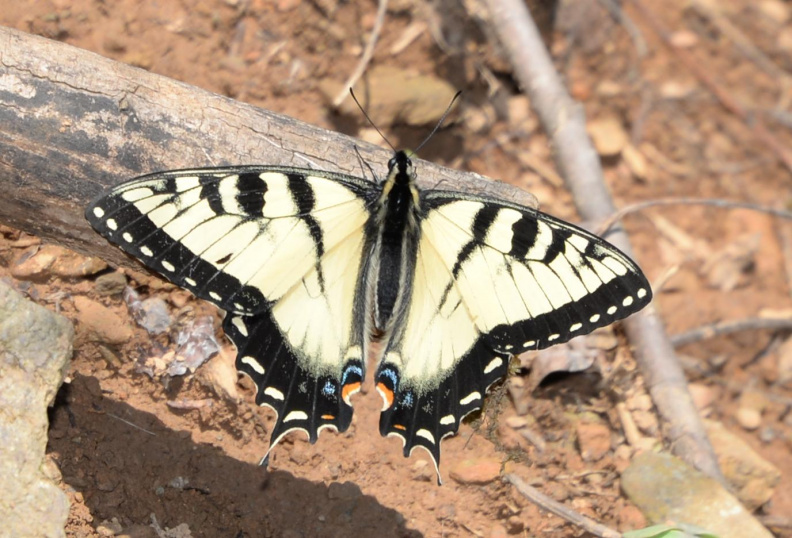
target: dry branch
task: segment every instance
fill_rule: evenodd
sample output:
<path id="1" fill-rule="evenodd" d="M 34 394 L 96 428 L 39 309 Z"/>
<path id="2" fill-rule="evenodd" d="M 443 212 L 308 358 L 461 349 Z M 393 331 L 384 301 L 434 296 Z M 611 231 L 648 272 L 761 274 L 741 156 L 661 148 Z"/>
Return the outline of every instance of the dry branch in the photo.
<path id="1" fill-rule="evenodd" d="M 332 104 L 336 109 L 340 106 L 349 94 L 348 89 L 353 87 L 364 73 L 370 62 L 373 57 L 374 52 L 384 21 L 387 12 L 388 0 L 378 0 L 378 8 L 375 23 L 361 58 L 352 74 L 348 78 L 337 95 L 334 99 Z"/>
<path id="2" fill-rule="evenodd" d="M 241 164 L 276 164 L 315 168 L 368 176 L 362 168 L 354 146 L 379 175 L 384 175 L 390 152 L 346 137 L 154 74 L 60 43 L 0 26 L 0 187 L 6 195 L 0 197 L 0 222 L 88 254 L 97 255 L 116 263 L 130 264 L 123 254 L 91 230 L 82 213 L 88 201 L 108 186 L 138 175 L 168 169 Z M 419 181 L 425 187 L 486 191 L 494 189 L 508 190 L 510 186 L 486 180 L 475 174 L 458 172 L 421 161 L 418 165 Z"/>
<path id="3" fill-rule="evenodd" d="M 786 318 L 768 318 L 756 317 L 739 320 L 722 322 L 710 324 L 675 335 L 671 337 L 671 342 L 675 347 L 679 347 L 707 339 L 711 339 L 723 335 L 746 331 L 767 330 L 773 331 L 784 330 L 792 330 L 792 319 Z"/>
<path id="4" fill-rule="evenodd" d="M 571 98 L 562 83 L 524 3 L 519 0 L 487 0 L 494 25 L 514 69 L 515 75 L 528 95 L 551 141 L 556 162 L 572 193 L 579 212 L 585 220 L 598 222 L 604 220 L 616 211 L 604 182 L 598 157 L 587 135 L 582 107 Z M 725 483 L 697 411 L 688 392 L 686 379 L 656 310 L 652 305 L 623 322 L 630 341 L 635 347 L 635 355 L 654 403 L 668 428 L 666 435 L 674 453 L 709 476 Z M 632 257 L 629 241 L 624 231 L 618 231 L 607 238 Z"/>
<path id="5" fill-rule="evenodd" d="M 601 235 L 605 234 L 624 217 L 630 214 L 642 211 L 646 209 L 660 206 L 687 205 L 695 205 L 716 207 L 722 209 L 745 209 L 774 216 L 783 219 L 792 220 L 792 212 L 782 209 L 778 209 L 748 202 L 720 199 L 676 197 L 667 197 L 635 203 L 621 208 L 601 224 L 595 232 Z"/>
<path id="6" fill-rule="evenodd" d="M 620 538 L 622 534 L 572 510 L 542 493 L 529 485 L 515 474 L 510 474 L 505 477 L 523 496 L 546 511 L 550 512 L 600 538 Z"/>

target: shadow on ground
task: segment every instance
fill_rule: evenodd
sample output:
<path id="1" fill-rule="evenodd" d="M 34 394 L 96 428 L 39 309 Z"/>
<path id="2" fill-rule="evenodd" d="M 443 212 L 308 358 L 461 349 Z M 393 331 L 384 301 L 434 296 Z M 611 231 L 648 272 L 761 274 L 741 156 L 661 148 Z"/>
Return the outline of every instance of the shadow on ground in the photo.
<path id="1" fill-rule="evenodd" d="M 261 536 L 338 536 L 419 537 L 420 533 L 406 528 L 402 514 L 380 504 L 373 496 L 363 495 L 354 483 L 314 483 L 281 471 L 269 472 L 263 468 L 231 458 L 216 447 L 193 443 L 189 432 L 172 431 L 153 415 L 104 397 L 95 379 L 79 375 L 63 388 L 52 411 L 48 453 L 59 463 L 65 485 L 81 493 L 96 525 L 100 521 L 117 517 L 123 526 L 150 523 L 152 513 L 163 528 L 171 528 L 186 522 L 194 536 L 256 537 Z"/>

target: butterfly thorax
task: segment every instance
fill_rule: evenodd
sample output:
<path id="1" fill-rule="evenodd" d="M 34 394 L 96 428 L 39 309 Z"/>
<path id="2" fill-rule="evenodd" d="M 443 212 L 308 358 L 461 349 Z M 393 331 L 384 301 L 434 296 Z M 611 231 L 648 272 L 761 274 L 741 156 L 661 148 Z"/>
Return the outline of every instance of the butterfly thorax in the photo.
<path id="1" fill-rule="evenodd" d="M 409 297 L 412 285 L 414 266 L 411 262 L 414 258 L 420 236 L 419 218 L 419 192 L 415 184 L 415 173 L 412 163 L 404 151 L 398 151 L 389 162 L 389 173 L 382 185 L 381 194 L 377 201 L 378 206 L 372 214 L 369 230 L 373 231 L 374 236 L 370 242 L 372 254 L 368 259 L 377 260 L 368 267 L 368 281 L 371 287 L 368 300 L 373 301 L 374 329 L 388 334 L 394 322 L 403 316 Z"/>

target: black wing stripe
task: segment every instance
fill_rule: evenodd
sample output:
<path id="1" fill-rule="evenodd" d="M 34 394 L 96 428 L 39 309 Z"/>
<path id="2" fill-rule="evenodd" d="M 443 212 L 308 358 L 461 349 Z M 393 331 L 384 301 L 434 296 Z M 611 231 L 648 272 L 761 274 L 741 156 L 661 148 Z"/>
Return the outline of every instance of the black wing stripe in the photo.
<path id="1" fill-rule="evenodd" d="M 207 201 L 212 211 L 217 215 L 222 215 L 225 211 L 219 191 L 219 182 L 217 178 L 206 176 L 200 176 L 199 181 L 201 186 L 200 195 L 200 199 Z"/>
<path id="2" fill-rule="evenodd" d="M 529 251 L 534 247 L 538 234 L 538 222 L 534 215 L 530 214 L 525 214 L 512 225 L 512 247 L 509 254 L 517 259 L 524 259 Z"/>
<path id="3" fill-rule="evenodd" d="M 264 197 L 268 189 L 266 182 L 261 178 L 261 174 L 255 173 L 240 173 L 237 181 L 237 185 L 238 192 L 236 196 L 236 203 L 246 215 L 252 218 L 263 218 Z"/>
<path id="4" fill-rule="evenodd" d="M 473 238 L 460 250 L 453 268 L 452 273 L 455 279 L 457 277 L 463 265 L 470 257 L 477 247 L 486 237 L 491 225 L 494 223 L 498 213 L 498 208 L 491 206 L 483 206 L 476 214 L 473 222 L 472 229 Z"/>
<path id="5" fill-rule="evenodd" d="M 542 263 L 549 265 L 559 256 L 563 254 L 565 251 L 566 240 L 569 238 L 569 234 L 568 230 L 553 227 L 552 232 L 552 240 L 545 253 Z M 514 237 L 511 241 L 514 242 Z"/>

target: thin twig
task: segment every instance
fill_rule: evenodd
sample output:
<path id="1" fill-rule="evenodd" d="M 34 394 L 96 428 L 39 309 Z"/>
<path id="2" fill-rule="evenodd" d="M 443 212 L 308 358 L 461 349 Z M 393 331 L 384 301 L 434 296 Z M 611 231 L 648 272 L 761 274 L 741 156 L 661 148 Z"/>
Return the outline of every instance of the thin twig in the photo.
<path id="1" fill-rule="evenodd" d="M 552 167 L 544 163 L 541 158 L 527 151 L 515 151 L 507 148 L 504 138 L 509 139 L 517 139 L 517 136 L 512 136 L 508 135 L 496 138 L 494 142 L 500 149 L 517 160 L 522 164 L 538 175 L 540 178 L 545 180 L 553 186 L 559 188 L 563 187 L 564 183 L 562 178 L 558 174 Z"/>
<path id="2" fill-rule="evenodd" d="M 756 138 L 764 145 L 774 152 L 778 160 L 786 166 L 788 170 L 792 171 L 792 155 L 780 141 L 769 131 L 765 127 L 761 120 L 743 107 L 734 96 L 707 71 L 695 58 L 691 53 L 672 44 L 671 33 L 642 0 L 631 0 L 637 10 L 641 12 L 646 22 L 693 75 L 718 99 L 722 106 L 742 120 L 751 130 Z"/>
<path id="3" fill-rule="evenodd" d="M 792 295 L 792 231 L 789 226 L 783 226 L 778 223 L 775 227 L 778 238 L 781 248 L 784 270 L 788 292 Z"/>
<path id="4" fill-rule="evenodd" d="M 767 318 L 755 317 L 734 321 L 729 321 L 710 324 L 675 335 L 671 337 L 671 342 L 675 347 L 679 347 L 703 340 L 726 334 L 744 331 L 763 330 L 787 330 L 792 329 L 792 319 L 788 318 Z"/>
<path id="5" fill-rule="evenodd" d="M 621 538 L 622 534 L 587 517 L 571 509 L 556 501 L 532 487 L 515 474 L 510 474 L 505 477 L 524 497 L 544 510 L 560 517 L 566 521 L 575 525 L 596 536 L 603 538 Z"/>
<path id="6" fill-rule="evenodd" d="M 333 101 L 333 105 L 336 109 L 341 105 L 346 98 L 350 88 L 354 87 L 358 80 L 363 74 L 372 58 L 377 41 L 383 25 L 387 10 L 388 0 L 379 0 L 376 20 L 370 37 L 363 54 L 359 62 L 354 71 L 344 84 L 338 94 Z"/>
<path id="7" fill-rule="evenodd" d="M 619 24 L 621 24 L 632 40 L 635 47 L 638 58 L 642 58 L 646 56 L 648 49 L 646 42 L 641 31 L 624 11 L 619 3 L 615 0 L 599 0 L 600 3 Z"/>
<path id="8" fill-rule="evenodd" d="M 156 434 L 137 425 L 114 414 L 109 412 L 105 412 L 105 414 L 122 422 L 130 426 L 139 430 L 152 436 L 156 436 Z"/>
<path id="9" fill-rule="evenodd" d="M 642 438 L 642 436 L 627 406 L 624 402 L 620 402 L 615 406 L 621 423 L 623 432 L 628 444 L 632 447 L 640 447 Z"/>
<path id="10" fill-rule="evenodd" d="M 552 144 L 556 163 L 572 194 L 582 219 L 596 222 L 603 221 L 617 210 L 605 185 L 599 158 L 586 132 L 584 112 L 581 106 L 570 97 L 557 72 L 523 0 L 486 0 L 493 24 L 522 88 L 526 91 Z M 634 349 L 635 356 L 657 409 L 667 427 L 665 436 L 674 453 L 693 466 L 721 483 L 726 484 L 702 422 L 688 391 L 685 375 L 677 359 L 657 311 L 651 305 L 623 322 Z M 626 233 L 619 231 L 608 238 L 630 257 L 632 252 Z"/>
<path id="11" fill-rule="evenodd" d="M 618 222 L 627 215 L 645 210 L 645 209 L 657 206 L 678 205 L 694 205 L 711 206 L 724 209 L 745 209 L 768 214 L 777 217 L 789 220 L 792 220 L 792 212 L 785 210 L 773 208 L 753 203 L 720 199 L 689 198 L 683 197 L 678 198 L 674 197 L 668 197 L 631 204 L 620 209 L 600 225 L 598 229 L 598 234 L 602 235 L 606 233 Z"/>
<path id="12" fill-rule="evenodd" d="M 404 30 L 402 34 L 390 48 L 389 53 L 393 56 L 397 55 L 404 51 L 411 44 L 427 30 L 427 24 L 422 21 L 414 21 Z"/>
<path id="13" fill-rule="evenodd" d="M 669 267 L 662 272 L 661 275 L 652 282 L 651 286 L 654 294 L 657 295 L 665 288 L 667 284 L 680 270 L 681 264 L 677 263 Z"/>

